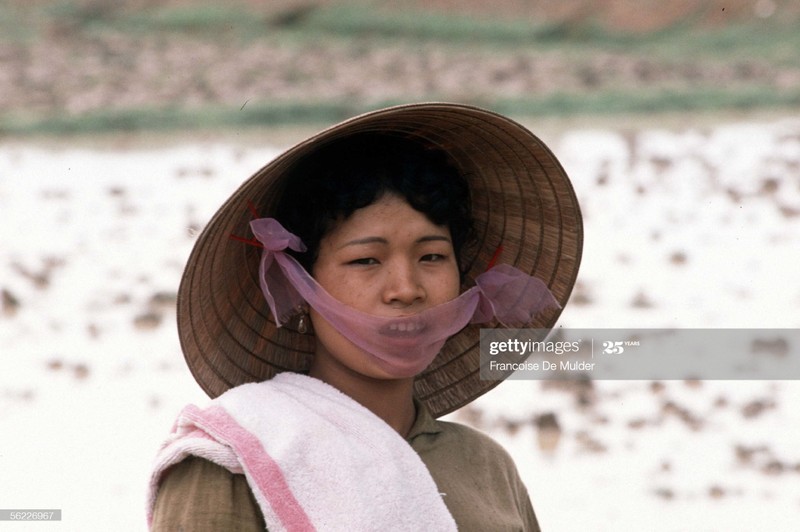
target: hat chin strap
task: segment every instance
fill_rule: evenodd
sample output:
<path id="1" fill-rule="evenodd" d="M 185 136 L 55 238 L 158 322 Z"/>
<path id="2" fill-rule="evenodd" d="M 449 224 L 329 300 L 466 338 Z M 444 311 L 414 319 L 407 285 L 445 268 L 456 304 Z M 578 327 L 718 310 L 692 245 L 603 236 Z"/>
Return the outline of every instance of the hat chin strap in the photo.
<path id="1" fill-rule="evenodd" d="M 524 327 L 530 324 L 536 315 L 546 309 L 560 306 L 544 282 L 508 265 L 498 265 L 475 278 L 476 285 L 449 301 L 410 316 L 399 318 L 382 317 L 365 313 L 344 304 L 332 296 L 292 257 L 284 251 L 288 248 L 300 252 L 307 250 L 301 240 L 272 218 L 259 218 L 249 223 L 256 238 L 264 247 L 259 270 L 260 285 L 278 327 L 283 326 L 304 302 L 309 305 L 341 334 L 372 357 L 389 374 L 397 378 L 412 377 L 422 372 L 434 359 L 448 338 L 470 323 L 486 323 L 494 319 L 508 327 Z"/>

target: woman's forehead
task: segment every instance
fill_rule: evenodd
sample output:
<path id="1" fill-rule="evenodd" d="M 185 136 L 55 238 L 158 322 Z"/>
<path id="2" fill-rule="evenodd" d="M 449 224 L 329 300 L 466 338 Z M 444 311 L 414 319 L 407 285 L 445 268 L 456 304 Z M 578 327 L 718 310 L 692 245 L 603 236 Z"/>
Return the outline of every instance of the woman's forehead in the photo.
<path id="1" fill-rule="evenodd" d="M 391 238 L 405 237 L 412 238 L 416 241 L 450 240 L 450 232 L 448 227 L 435 224 L 423 213 L 416 210 L 403 198 L 394 194 L 386 194 L 368 206 L 356 210 L 347 218 L 336 223 L 324 238 L 330 241 L 334 241 L 339 245 L 350 243 L 364 244 L 384 242 Z"/>

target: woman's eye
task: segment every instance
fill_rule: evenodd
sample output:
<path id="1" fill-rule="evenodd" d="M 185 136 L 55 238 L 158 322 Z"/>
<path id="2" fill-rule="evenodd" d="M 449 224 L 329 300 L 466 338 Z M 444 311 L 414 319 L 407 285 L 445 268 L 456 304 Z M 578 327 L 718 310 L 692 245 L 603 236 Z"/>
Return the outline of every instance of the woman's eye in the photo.
<path id="1" fill-rule="evenodd" d="M 350 261 L 349 264 L 360 265 L 374 265 L 379 263 L 376 259 L 367 257 L 368 258 L 361 258 Z"/>
<path id="2" fill-rule="evenodd" d="M 427 254 L 421 257 L 421 261 L 426 262 L 436 262 L 444 260 L 446 256 L 442 254 L 430 253 L 432 254 Z"/>

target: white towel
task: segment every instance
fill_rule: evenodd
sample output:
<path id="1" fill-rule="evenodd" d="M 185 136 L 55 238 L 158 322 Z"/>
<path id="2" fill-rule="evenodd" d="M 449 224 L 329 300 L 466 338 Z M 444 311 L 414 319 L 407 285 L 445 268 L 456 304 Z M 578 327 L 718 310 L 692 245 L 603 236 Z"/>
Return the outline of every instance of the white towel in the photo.
<path id="1" fill-rule="evenodd" d="M 339 531 L 451 531 L 457 529 L 427 468 L 409 444 L 388 424 L 351 398 L 319 380 L 295 373 L 283 373 L 264 383 L 243 385 L 229 390 L 203 409 L 190 405 L 182 411 L 169 438 L 159 452 L 151 479 L 148 515 L 150 523 L 160 477 L 165 469 L 192 454 L 207 459 L 235 473 L 244 473 L 264 516 L 269 532 L 302 530 Z"/>

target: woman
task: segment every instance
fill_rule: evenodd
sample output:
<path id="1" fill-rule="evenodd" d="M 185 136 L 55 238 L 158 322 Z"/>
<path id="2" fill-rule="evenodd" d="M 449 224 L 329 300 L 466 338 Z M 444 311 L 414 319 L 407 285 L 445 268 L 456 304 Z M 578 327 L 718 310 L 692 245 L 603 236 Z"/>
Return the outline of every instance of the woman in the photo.
<path id="1" fill-rule="evenodd" d="M 419 104 L 376 111 L 339 124 L 292 148 L 248 180 L 215 215 L 196 244 L 179 291 L 179 330 L 186 359 L 200 385 L 216 400 L 204 410 L 188 406 L 159 455 L 151 487 L 150 523 L 153 530 L 455 530 L 539 530 L 527 492 L 509 456 L 489 437 L 461 425 L 436 421 L 436 417 L 463 405 L 498 383 L 479 379 L 477 335 L 480 322 L 549 329 L 555 322 L 577 275 L 582 239 L 580 215 L 574 193 L 560 165 L 542 143 L 518 124 L 487 111 L 453 104 Z"/>

